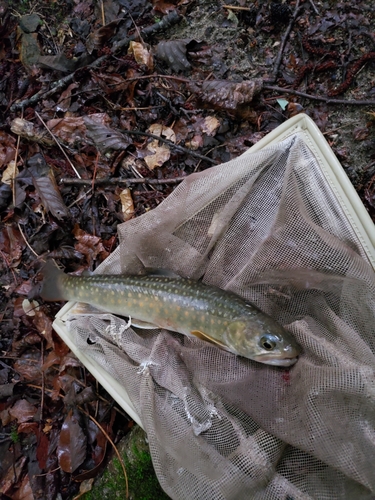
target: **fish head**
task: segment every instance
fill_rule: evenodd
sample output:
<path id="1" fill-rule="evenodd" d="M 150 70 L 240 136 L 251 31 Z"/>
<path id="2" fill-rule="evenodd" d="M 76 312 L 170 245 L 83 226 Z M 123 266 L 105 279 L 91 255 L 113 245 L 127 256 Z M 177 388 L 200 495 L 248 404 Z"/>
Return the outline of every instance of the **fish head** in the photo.
<path id="1" fill-rule="evenodd" d="M 263 363 L 276 366 L 291 366 L 297 361 L 297 357 L 301 350 L 299 346 L 291 334 L 270 317 L 262 314 L 253 318 L 240 318 L 233 321 L 228 325 L 225 336 L 225 342 L 227 346 L 241 356 Z"/>

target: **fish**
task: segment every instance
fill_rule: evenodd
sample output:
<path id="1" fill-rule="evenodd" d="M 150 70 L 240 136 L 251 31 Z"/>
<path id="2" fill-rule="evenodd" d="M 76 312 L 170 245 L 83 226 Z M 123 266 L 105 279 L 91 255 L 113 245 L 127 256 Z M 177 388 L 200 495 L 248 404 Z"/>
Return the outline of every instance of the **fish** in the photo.
<path id="1" fill-rule="evenodd" d="M 144 328 L 161 328 L 190 336 L 194 336 L 212 343 L 239 356 L 270 365 L 288 367 L 296 362 L 301 350 L 293 336 L 271 317 L 252 304 L 232 292 L 188 278 L 150 273 L 142 275 L 107 275 L 75 276 L 64 273 L 51 261 L 47 261 L 42 271 L 43 277 L 40 294 L 45 301 L 69 301 L 82 302 L 106 312 L 121 316 L 130 317 L 132 325 Z"/>

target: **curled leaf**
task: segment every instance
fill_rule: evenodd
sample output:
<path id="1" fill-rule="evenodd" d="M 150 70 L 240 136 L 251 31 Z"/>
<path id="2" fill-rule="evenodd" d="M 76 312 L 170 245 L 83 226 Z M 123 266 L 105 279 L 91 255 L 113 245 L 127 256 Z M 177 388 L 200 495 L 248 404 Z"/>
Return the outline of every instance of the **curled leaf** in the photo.
<path id="1" fill-rule="evenodd" d="M 135 59 L 138 64 L 144 64 L 149 70 L 153 70 L 153 59 L 152 55 L 148 49 L 146 48 L 144 44 L 139 42 L 131 41 L 129 45 L 128 53 L 133 54 Z"/>
<path id="2" fill-rule="evenodd" d="M 130 189 L 126 188 L 126 189 L 122 190 L 119 196 L 121 201 L 122 207 L 122 211 L 124 219 L 124 221 L 126 221 L 132 218 L 134 214 L 134 205 Z"/>

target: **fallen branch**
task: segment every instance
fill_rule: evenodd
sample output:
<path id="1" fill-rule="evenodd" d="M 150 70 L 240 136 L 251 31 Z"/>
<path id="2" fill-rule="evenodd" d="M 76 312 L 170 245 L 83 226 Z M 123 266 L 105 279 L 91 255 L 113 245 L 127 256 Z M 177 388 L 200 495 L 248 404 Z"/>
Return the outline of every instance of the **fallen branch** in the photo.
<path id="1" fill-rule="evenodd" d="M 177 184 L 182 181 L 186 179 L 186 176 L 182 176 L 178 177 L 165 179 L 139 178 L 127 178 L 121 177 L 105 178 L 95 179 L 95 185 L 123 185 L 128 186 L 134 184 L 152 184 L 156 185 L 160 184 Z M 93 182 L 92 179 L 61 178 L 60 183 L 67 185 L 87 185 L 91 186 Z"/>
<path id="2" fill-rule="evenodd" d="M 84 68 L 80 68 L 72 73 L 62 78 L 53 84 L 51 89 L 47 90 L 41 90 L 29 98 L 13 104 L 10 109 L 13 112 L 34 104 L 38 102 L 42 98 L 47 98 L 71 83 L 74 79 L 76 72 L 81 70 Z M 164 17 L 161 21 L 146 28 L 141 31 L 142 36 L 146 36 L 152 33 L 163 29 L 169 27 L 169 26 L 178 22 L 180 18 L 176 11 L 172 11 L 171 13 Z M 128 46 L 130 42 L 138 39 L 139 37 L 138 33 L 125 38 L 114 44 L 112 50 L 111 54 L 106 54 L 100 57 L 86 67 L 86 69 L 94 68 L 100 65 L 113 54 L 115 54 L 118 50 Z"/>
<path id="3" fill-rule="evenodd" d="M 263 88 L 265 90 L 270 90 L 275 91 L 281 93 L 287 93 L 298 96 L 313 100 L 324 102 L 327 104 L 333 104 L 354 105 L 375 105 L 375 100 L 354 100 L 336 99 L 332 99 L 328 97 L 320 96 L 309 94 L 291 89 L 268 85 L 264 85 Z"/>
<path id="4" fill-rule="evenodd" d="M 297 0 L 296 2 L 294 11 L 287 28 L 282 38 L 279 51 L 274 66 L 272 73 L 270 78 L 263 80 L 269 83 L 274 83 L 276 80 L 285 46 L 291 30 L 300 10 L 299 3 L 300 5 L 300 0 Z"/>

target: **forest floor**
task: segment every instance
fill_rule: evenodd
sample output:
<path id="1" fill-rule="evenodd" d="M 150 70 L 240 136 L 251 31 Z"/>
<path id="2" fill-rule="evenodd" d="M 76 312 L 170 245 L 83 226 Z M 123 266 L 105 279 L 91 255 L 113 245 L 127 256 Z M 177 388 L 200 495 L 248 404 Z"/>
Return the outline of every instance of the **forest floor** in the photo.
<path id="1" fill-rule="evenodd" d="M 304 111 L 316 122 L 344 169 L 375 222 L 375 15 L 371 1 L 290 1 L 284 2 L 235 0 L 229 3 L 209 0 L 92 0 L 56 2 L 43 0 L 0 0 L 0 457 L 0 490 L 4 499 L 72 499 L 79 494 L 82 481 L 98 476 L 111 452 L 106 435 L 116 443 L 131 429 L 133 422 L 77 360 L 53 330 L 52 321 L 62 305 L 29 298 L 46 257 L 53 258 L 68 272 L 80 273 L 86 269 L 93 270 L 118 246 L 117 225 L 159 206 L 184 177 L 237 157 L 290 117 Z"/>

